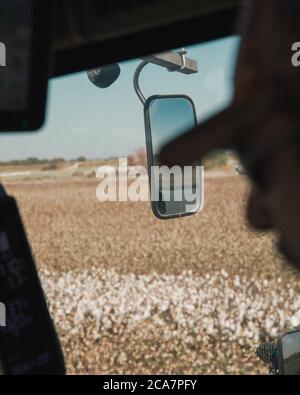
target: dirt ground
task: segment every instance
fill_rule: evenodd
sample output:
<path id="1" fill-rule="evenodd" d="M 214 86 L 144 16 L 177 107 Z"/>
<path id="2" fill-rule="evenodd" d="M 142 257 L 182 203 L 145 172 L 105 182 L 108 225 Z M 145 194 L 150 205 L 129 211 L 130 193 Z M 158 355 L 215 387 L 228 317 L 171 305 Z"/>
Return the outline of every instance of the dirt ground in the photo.
<path id="1" fill-rule="evenodd" d="M 272 338 L 285 329 L 291 329 L 300 326 L 299 277 L 283 267 L 273 248 L 273 237 L 251 233 L 244 224 L 243 215 L 247 185 L 242 177 L 208 177 L 205 182 L 205 204 L 203 212 L 191 217 L 161 222 L 153 216 L 148 203 L 101 203 L 96 200 L 97 179 L 41 180 L 6 182 L 7 190 L 17 198 L 27 230 L 51 312 L 61 339 L 69 374 L 165 374 L 251 374 L 266 373 L 267 369 L 256 359 L 255 350 L 259 342 Z"/>

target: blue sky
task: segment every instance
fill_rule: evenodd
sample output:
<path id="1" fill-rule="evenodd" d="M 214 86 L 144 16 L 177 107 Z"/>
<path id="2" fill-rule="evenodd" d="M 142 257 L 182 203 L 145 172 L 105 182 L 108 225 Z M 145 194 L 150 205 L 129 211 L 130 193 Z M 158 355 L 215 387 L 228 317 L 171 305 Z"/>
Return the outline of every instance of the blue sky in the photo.
<path id="1" fill-rule="evenodd" d="M 121 64 L 121 74 L 118 80 L 108 89 L 100 89 L 94 86 L 88 79 L 85 73 L 79 73 L 50 80 L 49 87 L 46 122 L 41 131 L 14 135 L 6 133 L 0 135 L 0 161 L 15 159 L 24 159 L 31 156 L 41 158 L 62 157 L 66 159 L 76 158 L 83 155 L 90 159 L 105 158 L 112 156 L 124 156 L 145 145 L 143 111 L 142 105 L 135 94 L 133 87 L 133 74 L 140 60 L 129 61 Z M 232 81 L 237 49 L 239 42 L 238 36 L 222 39 L 195 46 L 187 47 L 188 55 L 198 61 L 199 73 L 192 75 L 186 75 L 179 73 L 171 73 L 162 68 L 152 65 L 147 66 L 141 75 L 140 84 L 144 95 L 179 93 L 188 95 L 194 100 L 199 123 L 228 104 L 232 96 Z"/>

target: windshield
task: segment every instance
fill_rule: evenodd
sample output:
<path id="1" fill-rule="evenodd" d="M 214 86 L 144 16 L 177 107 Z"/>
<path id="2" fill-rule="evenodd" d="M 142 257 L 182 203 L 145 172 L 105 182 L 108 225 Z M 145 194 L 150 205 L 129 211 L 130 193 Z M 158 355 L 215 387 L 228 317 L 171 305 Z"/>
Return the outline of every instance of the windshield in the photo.
<path id="1" fill-rule="evenodd" d="M 205 202 L 202 211 L 190 217 L 161 221 L 153 215 L 149 202 L 119 201 L 99 202 L 96 192 L 100 182 L 97 171 L 102 166 L 111 171 L 119 166 L 120 158 L 126 159 L 128 166 L 146 163 L 143 107 L 133 89 L 133 75 L 141 59 L 121 63 L 121 75 L 109 88 L 101 89 L 92 84 L 85 72 L 51 80 L 46 126 L 40 132 L 17 135 L 1 134 L 0 157 L 0 176 L 9 193 L 17 198 L 47 298 L 64 350 L 68 373 L 135 374 L 181 373 L 189 374 L 260 373 L 266 368 L 259 364 L 253 349 L 268 336 L 275 336 L 287 322 L 292 326 L 300 325 L 299 304 L 292 294 L 297 292 L 294 275 L 281 269 L 280 259 L 272 253 L 272 237 L 252 234 L 244 222 L 242 201 L 248 187 L 246 178 L 238 174 L 239 164 L 232 152 L 224 151 L 213 154 L 205 160 Z M 202 122 L 228 105 L 232 99 L 233 77 L 239 38 L 233 36 L 185 48 L 190 58 L 197 60 L 199 72 L 191 75 L 168 71 L 155 65 L 148 65 L 141 74 L 140 85 L 145 96 L 175 94 L 187 95 L 194 101 L 198 123 Z M 279 284 L 284 281 L 293 284 L 290 297 L 294 304 L 286 306 L 286 292 Z"/>

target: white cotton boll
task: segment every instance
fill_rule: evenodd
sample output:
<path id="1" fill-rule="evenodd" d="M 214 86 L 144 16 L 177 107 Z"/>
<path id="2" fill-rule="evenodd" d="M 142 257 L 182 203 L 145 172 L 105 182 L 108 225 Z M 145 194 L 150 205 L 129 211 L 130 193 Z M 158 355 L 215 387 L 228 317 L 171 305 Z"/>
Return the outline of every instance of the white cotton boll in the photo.
<path id="1" fill-rule="evenodd" d="M 130 274 L 118 275 L 112 271 L 101 268 L 91 268 L 70 273 L 45 274 L 41 271 L 42 279 L 52 315 L 56 322 L 59 331 L 67 331 L 67 336 L 85 333 L 86 329 L 93 339 L 110 338 L 112 327 L 114 333 L 130 336 L 146 337 L 149 332 L 158 329 L 161 339 L 181 338 L 185 343 L 196 341 L 209 343 L 211 337 L 222 333 L 222 339 L 233 345 L 256 345 L 262 332 L 266 332 L 270 337 L 276 337 L 278 330 L 286 325 L 296 327 L 300 325 L 300 298 L 293 290 L 288 294 L 285 290 L 277 289 L 278 279 L 267 281 L 260 279 L 253 283 L 253 279 L 240 275 L 232 277 L 226 271 L 207 274 L 198 277 L 187 271 L 179 276 L 166 274 L 134 275 Z M 252 291 L 258 289 L 262 290 L 257 295 Z M 292 301 L 285 298 L 293 294 Z M 214 355 L 215 360 L 223 356 Z"/>
<path id="2" fill-rule="evenodd" d="M 291 325 L 294 327 L 296 327 L 300 325 L 300 314 L 299 312 L 297 313 L 293 316 L 292 315 L 290 322 L 291 320 Z"/>
<path id="3" fill-rule="evenodd" d="M 221 274 L 224 278 L 228 278 L 229 275 L 228 274 L 224 269 L 221 270 Z"/>
<path id="4" fill-rule="evenodd" d="M 234 279 L 234 282 L 233 282 L 236 287 L 240 287 L 240 278 L 237 274 Z"/>
<path id="5" fill-rule="evenodd" d="M 263 281 L 263 285 L 264 287 L 268 287 L 269 283 L 269 281 L 265 279 Z"/>
<path id="6" fill-rule="evenodd" d="M 169 303 L 165 302 L 161 304 L 160 307 L 160 311 L 164 312 L 168 310 L 169 308 Z"/>
<path id="7" fill-rule="evenodd" d="M 274 338 L 277 334 L 277 329 L 276 328 L 272 328 L 271 331 L 271 336 L 274 336 Z"/>

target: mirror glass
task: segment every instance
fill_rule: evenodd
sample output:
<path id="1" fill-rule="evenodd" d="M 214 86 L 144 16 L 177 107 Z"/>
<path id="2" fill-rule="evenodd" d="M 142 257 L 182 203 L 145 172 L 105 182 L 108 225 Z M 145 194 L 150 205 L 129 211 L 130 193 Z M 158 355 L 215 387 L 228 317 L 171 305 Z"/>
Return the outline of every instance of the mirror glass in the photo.
<path id="1" fill-rule="evenodd" d="M 177 96 L 153 96 L 148 99 L 145 105 L 145 123 L 148 163 L 151 185 L 150 184 L 152 208 L 155 215 L 162 219 L 173 218 L 196 213 L 201 208 L 201 196 L 202 170 L 200 163 L 192 166 L 175 166 L 170 169 L 160 166 L 159 159 L 159 155 L 160 151 L 165 144 L 189 130 L 197 125 L 197 121 L 194 103 L 189 97 L 176 95 Z"/>
<path id="2" fill-rule="evenodd" d="M 296 331 L 298 332 L 289 333 L 284 336 L 282 340 L 282 352 L 284 368 L 285 375 L 300 375 L 300 331 Z"/>

